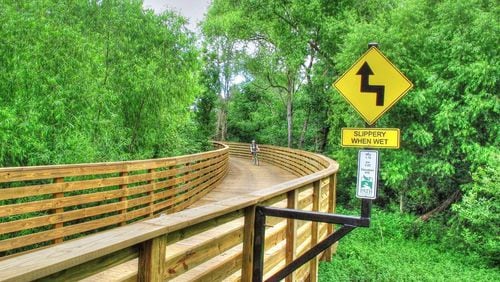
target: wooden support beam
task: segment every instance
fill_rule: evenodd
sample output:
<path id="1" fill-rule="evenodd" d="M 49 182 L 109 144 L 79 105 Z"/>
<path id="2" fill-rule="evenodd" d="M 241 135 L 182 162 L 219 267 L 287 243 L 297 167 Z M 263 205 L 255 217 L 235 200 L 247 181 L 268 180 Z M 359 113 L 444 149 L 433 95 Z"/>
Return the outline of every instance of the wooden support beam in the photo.
<path id="1" fill-rule="evenodd" d="M 148 192 L 148 195 L 150 199 L 149 201 L 149 205 L 150 211 L 148 217 L 153 217 L 154 215 L 154 193 L 155 187 L 154 183 L 156 182 L 153 177 L 152 179 L 148 181 L 148 185 L 149 183 L 151 186 L 151 191 Z M 148 174 L 153 174 L 155 170 L 153 169 L 148 169 Z"/>
<path id="2" fill-rule="evenodd" d="M 58 192 L 60 193 L 55 193 L 53 194 L 53 198 L 57 199 L 59 198 L 63 198 L 64 196 L 64 192 Z M 52 212 L 55 214 L 60 214 L 64 213 L 64 208 L 57 208 Z M 54 229 L 63 228 L 65 223 L 61 222 L 59 223 L 54 224 Z M 64 237 L 62 237 L 54 239 L 54 244 L 62 243 L 64 241 Z M 59 177 L 54 179 L 54 183 L 62 183 L 64 182 L 64 178 L 63 177 Z"/>
<path id="3" fill-rule="evenodd" d="M 294 259 L 296 254 L 297 244 L 297 225 L 295 220 L 287 218 L 286 235 L 286 264 L 291 263 Z M 287 208 L 293 209 L 297 209 L 298 203 L 298 194 L 297 190 L 293 190 L 287 193 Z M 294 273 L 292 273 L 286 277 L 286 282 L 294 282 Z"/>
<path id="4" fill-rule="evenodd" d="M 329 178 L 329 184 L 328 189 L 329 187 L 328 198 L 328 212 L 330 213 L 334 213 L 335 211 L 336 195 L 336 185 L 337 179 L 336 174 L 332 174 Z M 335 253 L 338 242 L 337 242 L 332 246 L 330 247 L 325 250 L 324 257 L 325 261 L 326 261 L 330 262 L 333 254 Z M 333 233 L 335 229 L 335 225 L 329 224 L 327 228 L 327 236 Z"/>
<path id="5" fill-rule="evenodd" d="M 163 235 L 142 243 L 139 251 L 138 274 L 137 278 L 138 282 L 159 282 L 164 280 L 165 275 L 165 260 L 167 241 L 167 235 Z"/>
<path id="6" fill-rule="evenodd" d="M 241 280 L 243 282 L 248 282 L 252 281 L 253 261 L 253 252 L 254 230 L 254 226 L 256 207 L 255 205 L 245 208 L 244 213 L 243 245 L 242 257 Z"/>
<path id="7" fill-rule="evenodd" d="M 120 197 L 120 201 L 124 203 L 125 203 L 124 208 L 125 209 L 120 210 L 120 214 L 126 214 L 127 212 L 128 205 L 127 200 L 127 192 L 126 194 L 125 192 L 123 197 Z M 128 184 L 123 184 L 119 186 L 121 190 L 126 191 L 128 187 Z M 128 172 L 126 171 L 120 173 L 120 177 L 124 177 L 128 176 Z M 120 226 L 122 226 L 126 225 L 126 219 L 124 221 L 120 222 Z M 123 217 L 125 218 L 127 217 Z"/>
<path id="8" fill-rule="evenodd" d="M 320 200 L 321 196 L 320 185 L 321 185 L 320 180 L 313 182 L 313 204 L 312 211 L 319 211 L 320 205 Z M 316 282 L 318 279 L 318 256 L 317 256 L 311 260 L 310 264 L 309 281 L 312 282 Z M 318 229 L 319 223 L 314 220 L 311 224 L 311 247 L 312 247 L 318 244 L 319 228 Z"/>

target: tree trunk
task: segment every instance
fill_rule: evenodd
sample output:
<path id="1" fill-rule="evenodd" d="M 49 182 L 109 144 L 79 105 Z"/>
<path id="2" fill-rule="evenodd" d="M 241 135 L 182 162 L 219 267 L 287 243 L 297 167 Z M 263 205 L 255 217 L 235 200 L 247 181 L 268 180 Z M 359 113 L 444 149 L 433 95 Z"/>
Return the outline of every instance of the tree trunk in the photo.
<path id="1" fill-rule="evenodd" d="M 301 149 L 302 149 L 305 137 L 306 131 L 307 133 L 308 123 L 309 119 L 311 110 L 310 111 L 310 107 L 307 112 L 306 119 L 304 121 L 303 127 L 301 133 L 298 144 L 298 148 Z"/>
<path id="2" fill-rule="evenodd" d="M 403 205 L 404 207 L 403 200 L 403 192 L 401 192 L 400 195 L 400 206 L 399 204 L 400 213 L 403 213 Z"/>
<path id="3" fill-rule="evenodd" d="M 293 116 L 292 99 L 291 94 L 288 95 L 287 104 L 287 122 L 288 140 L 288 147 L 291 148 L 292 146 L 292 139 L 293 121 Z"/>
<path id="4" fill-rule="evenodd" d="M 322 135 L 320 149 L 319 151 L 321 152 L 325 152 L 328 141 L 328 137 L 330 129 L 330 127 L 328 126 L 324 126 L 321 131 Z"/>
<path id="5" fill-rule="evenodd" d="M 430 211 L 419 217 L 420 220 L 425 221 L 429 220 L 433 215 L 440 212 L 444 210 L 450 205 L 454 202 L 458 200 L 460 198 L 461 194 L 460 190 L 456 190 L 452 195 L 437 207 L 434 209 Z"/>
<path id="6" fill-rule="evenodd" d="M 221 107 L 217 113 L 217 121 L 216 132 L 215 137 L 216 135 L 216 140 L 221 141 L 225 141 L 227 132 L 227 115 L 224 107 Z"/>
<path id="7" fill-rule="evenodd" d="M 225 109 L 224 110 L 222 113 L 222 120 L 221 127 L 222 125 L 221 132 L 221 141 L 225 141 L 227 137 L 227 113 Z"/>

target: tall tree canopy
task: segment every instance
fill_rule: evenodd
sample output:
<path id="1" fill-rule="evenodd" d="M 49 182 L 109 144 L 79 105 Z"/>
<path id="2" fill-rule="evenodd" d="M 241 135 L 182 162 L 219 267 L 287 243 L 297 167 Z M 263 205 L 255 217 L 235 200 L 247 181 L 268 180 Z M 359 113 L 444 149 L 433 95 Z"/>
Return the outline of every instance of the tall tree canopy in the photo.
<path id="1" fill-rule="evenodd" d="M 0 165 L 7 166 L 81 162 L 155 157 L 183 153 L 196 146 L 188 137 L 195 129 L 190 120 L 190 106 L 202 89 L 199 82 L 200 64 L 194 42 L 195 38 L 184 26 L 186 20 L 168 11 L 160 15 L 142 8 L 142 1 L 21 1 L 7 0 L 0 3 Z"/>
<path id="2" fill-rule="evenodd" d="M 239 56 L 248 80 L 231 102 L 228 118 L 233 139 L 243 139 L 253 135 L 265 141 L 318 150 L 328 154 L 341 163 L 340 200 L 346 203 L 352 200 L 354 182 L 356 150 L 340 148 L 340 128 L 345 127 L 363 127 L 362 120 L 330 85 L 366 50 L 368 42 L 379 42 L 381 50 L 414 82 L 415 88 L 378 121 L 377 127 L 400 127 L 402 134 L 402 149 L 382 151 L 381 180 L 377 203 L 382 206 L 392 207 L 422 215 L 422 220 L 426 220 L 444 210 L 443 223 L 453 227 L 446 235 L 469 249 L 485 254 L 494 259 L 500 248 L 494 234 L 498 234 L 500 225 L 498 191 L 492 184 L 499 178 L 499 131 L 500 109 L 498 96 L 500 71 L 498 60 L 499 7 L 496 1 L 473 0 L 330 1 L 322 0 L 251 0 L 247 1 L 225 0 L 214 0 L 204 24 L 209 38 L 227 37 L 239 42 L 241 46 L 247 46 L 247 56 Z"/>

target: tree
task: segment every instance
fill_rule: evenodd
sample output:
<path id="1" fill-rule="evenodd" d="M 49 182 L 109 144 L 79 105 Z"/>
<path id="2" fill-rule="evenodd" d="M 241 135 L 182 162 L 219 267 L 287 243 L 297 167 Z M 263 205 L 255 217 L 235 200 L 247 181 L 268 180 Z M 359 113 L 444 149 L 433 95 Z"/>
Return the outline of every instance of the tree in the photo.
<path id="1" fill-rule="evenodd" d="M 190 123 L 190 107 L 201 90 L 199 82 L 200 65 L 193 35 L 184 26 L 186 20 L 170 12 L 159 15 L 143 10 L 142 1 L 76 1 L 69 3 L 58 1 L 7 1 L 0 2 L 0 64 L 2 68 L 0 75 L 0 162 L 2 166 L 9 166 L 68 163 L 155 157 L 183 152 L 182 132 Z"/>

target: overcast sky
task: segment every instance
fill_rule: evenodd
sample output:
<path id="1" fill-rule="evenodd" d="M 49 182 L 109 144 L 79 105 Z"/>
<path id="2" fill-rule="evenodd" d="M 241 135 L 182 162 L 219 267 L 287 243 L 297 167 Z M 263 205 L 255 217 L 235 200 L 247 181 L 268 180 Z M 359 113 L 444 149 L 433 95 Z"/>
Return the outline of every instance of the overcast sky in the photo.
<path id="1" fill-rule="evenodd" d="M 208 7 L 210 3 L 210 0 L 144 0 L 143 6 L 146 8 L 155 10 L 156 13 L 159 13 L 163 11 L 168 8 L 174 10 L 178 12 L 189 20 L 188 28 L 193 31 L 196 31 L 197 24 L 203 19 Z"/>

